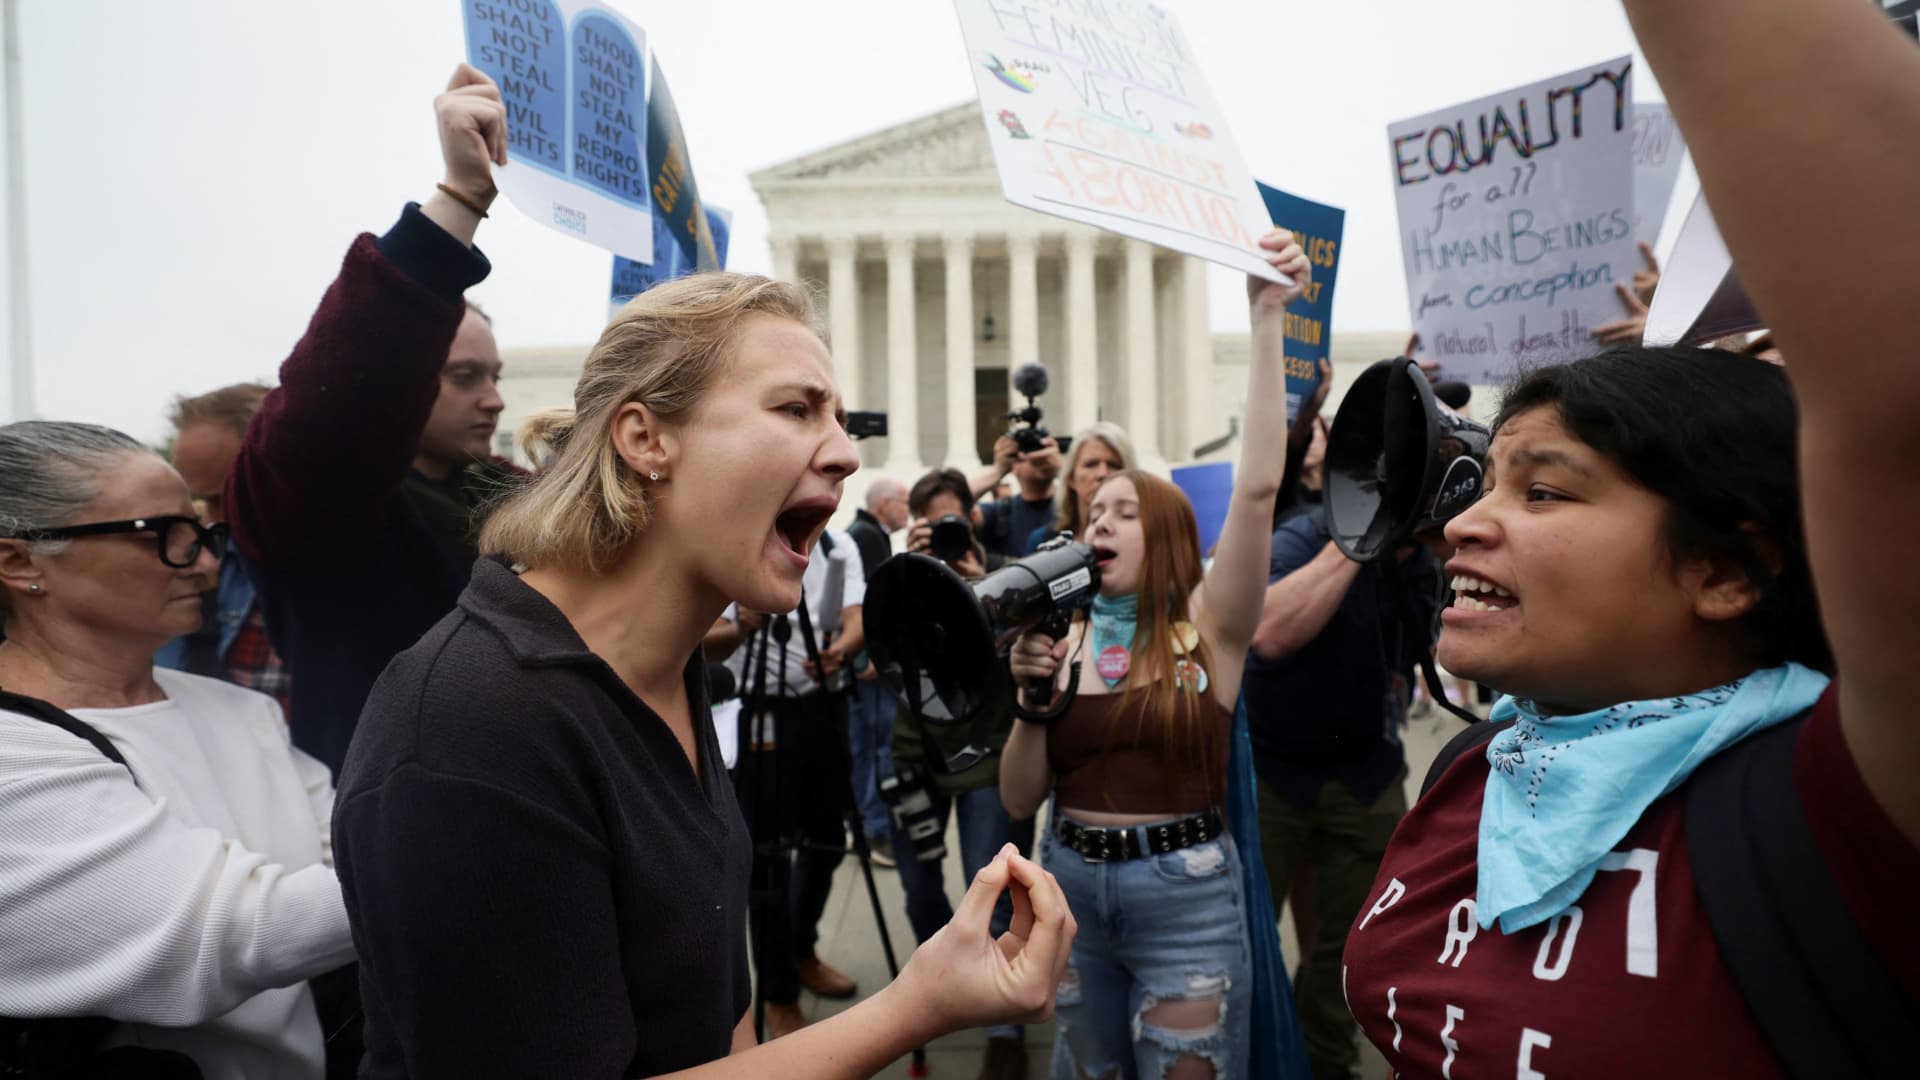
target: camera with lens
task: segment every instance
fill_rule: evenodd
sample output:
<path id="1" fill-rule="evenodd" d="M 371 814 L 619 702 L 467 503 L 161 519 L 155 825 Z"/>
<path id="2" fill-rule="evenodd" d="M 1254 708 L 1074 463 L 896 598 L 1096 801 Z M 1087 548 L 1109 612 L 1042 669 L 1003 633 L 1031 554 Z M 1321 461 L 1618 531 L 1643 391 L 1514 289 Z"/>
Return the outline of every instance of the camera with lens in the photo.
<path id="1" fill-rule="evenodd" d="M 938 519 L 930 524 L 929 551 L 934 557 L 946 563 L 953 563 L 965 558 L 972 548 L 972 532 L 970 522 L 963 516 L 949 514 Z"/>
<path id="2" fill-rule="evenodd" d="M 1042 426 L 1043 412 L 1036 400 L 1047 391 L 1049 383 L 1048 373 L 1044 365 L 1037 363 L 1026 363 L 1016 369 L 1012 377 L 1013 388 L 1027 399 L 1026 407 L 1007 414 L 1007 418 L 1016 424 L 1009 433 L 1014 439 L 1021 453 L 1028 454 L 1043 450 L 1043 441 L 1051 435 L 1048 429 Z"/>
<path id="3" fill-rule="evenodd" d="M 915 859 L 924 862 L 938 861 L 945 856 L 944 829 L 934 811 L 925 775 L 910 767 L 901 766 L 894 775 L 879 779 L 878 791 L 882 800 L 889 805 L 894 824 L 912 841 Z"/>

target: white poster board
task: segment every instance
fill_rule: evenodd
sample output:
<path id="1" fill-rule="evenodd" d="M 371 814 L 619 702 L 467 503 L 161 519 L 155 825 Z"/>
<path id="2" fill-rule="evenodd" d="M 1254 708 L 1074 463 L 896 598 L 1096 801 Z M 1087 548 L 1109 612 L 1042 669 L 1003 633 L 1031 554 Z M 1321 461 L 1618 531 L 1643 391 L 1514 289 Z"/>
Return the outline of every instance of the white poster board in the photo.
<path id="1" fill-rule="evenodd" d="M 1635 265 L 1631 57 L 1623 57 L 1513 90 L 1388 126 L 1389 146 L 1413 324 L 1431 357 L 1450 377 L 1476 383 L 1504 383 L 1518 366 L 1569 359 L 1594 351 L 1591 329 L 1625 314 L 1614 284 L 1630 284 Z"/>
<path id="2" fill-rule="evenodd" d="M 1685 144 L 1669 108 L 1663 103 L 1635 102 L 1633 122 L 1635 239 L 1650 245 L 1656 245 L 1671 204 L 1685 154 Z"/>
<path id="3" fill-rule="evenodd" d="M 638 262 L 652 262 L 653 252 L 647 147 L 646 70 L 649 55 L 644 31 L 607 5 L 559 0 L 462 0 L 469 62 L 495 80 L 508 113 L 509 163 L 493 170 L 499 188 L 519 210 L 543 224 Z"/>
<path id="4" fill-rule="evenodd" d="M 1283 280 L 1258 253 L 1256 240 L 1271 227 L 1255 183 L 1174 17 L 1148 0 L 1105 0 L 1098 4 L 1063 4 L 1046 0 L 955 0 L 1003 192 L 1008 201 L 1274 280 Z"/>
<path id="5" fill-rule="evenodd" d="M 1647 346 L 1694 345 L 1764 326 L 1733 269 L 1733 261 L 1703 194 L 1698 196 L 1683 222 L 1653 298 L 1642 336 Z"/>

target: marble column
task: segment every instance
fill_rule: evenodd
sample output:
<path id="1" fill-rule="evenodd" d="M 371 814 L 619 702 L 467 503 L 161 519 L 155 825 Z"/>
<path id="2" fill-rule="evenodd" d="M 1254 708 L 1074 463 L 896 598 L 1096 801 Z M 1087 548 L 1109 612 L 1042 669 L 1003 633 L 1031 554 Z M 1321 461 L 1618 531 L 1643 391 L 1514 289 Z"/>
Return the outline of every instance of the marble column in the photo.
<path id="1" fill-rule="evenodd" d="M 771 238 L 773 262 L 773 277 L 779 281 L 793 283 L 798 282 L 798 242 L 796 237 L 778 233 Z"/>
<path id="2" fill-rule="evenodd" d="M 917 417 L 917 368 L 915 342 L 915 297 L 914 266 L 915 238 L 908 233 L 886 236 L 888 356 L 888 455 L 884 469 L 911 482 L 921 471 Z"/>
<path id="3" fill-rule="evenodd" d="M 1155 334 L 1153 248 L 1144 242 L 1130 239 L 1124 241 L 1125 259 L 1125 320 L 1124 351 L 1126 359 L 1127 415 L 1125 425 L 1143 467 L 1158 468 L 1165 464 L 1159 446 Z"/>
<path id="4" fill-rule="evenodd" d="M 1039 361 L 1036 264 L 1037 238 L 1032 232 L 1017 231 L 1008 234 L 1009 274 L 1010 336 L 1009 399 L 1011 410 L 1024 406 L 1024 398 L 1011 388 L 1011 374 L 1023 364 Z"/>
<path id="5" fill-rule="evenodd" d="M 851 408 L 865 406 L 860 400 L 860 294 L 856 263 L 857 237 L 847 234 L 826 237 L 826 247 L 828 254 L 829 324 L 835 377 L 840 392 Z"/>
<path id="6" fill-rule="evenodd" d="M 972 276 L 974 237 L 968 233 L 948 233 L 943 236 L 943 250 L 945 259 L 947 448 L 944 462 L 947 466 L 969 471 L 980 464 L 976 433 L 974 335 Z"/>
<path id="7" fill-rule="evenodd" d="M 1208 292 L 1208 263 L 1198 258 L 1186 257 L 1180 260 L 1182 329 L 1179 350 L 1178 380 L 1183 389 L 1184 428 L 1185 442 L 1174 450 L 1180 460 L 1187 460 L 1195 447 L 1225 435 L 1227 430 L 1226 419 L 1215 406 L 1213 350 Z"/>
<path id="8" fill-rule="evenodd" d="M 1096 236 L 1089 232 L 1071 231 L 1066 236 L 1066 279 L 1065 332 L 1068 371 L 1066 420 L 1069 434 L 1086 428 L 1098 419 L 1098 368 L 1095 275 Z"/>

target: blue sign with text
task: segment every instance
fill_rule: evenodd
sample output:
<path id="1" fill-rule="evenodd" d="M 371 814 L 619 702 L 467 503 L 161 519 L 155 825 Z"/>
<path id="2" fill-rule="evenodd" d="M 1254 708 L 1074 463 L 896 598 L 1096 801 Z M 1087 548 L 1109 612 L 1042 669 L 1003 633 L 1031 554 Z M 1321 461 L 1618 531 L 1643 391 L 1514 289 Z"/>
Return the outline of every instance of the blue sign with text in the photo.
<path id="1" fill-rule="evenodd" d="M 1285 318 L 1286 400 L 1289 425 L 1297 416 L 1303 403 L 1310 399 L 1320 379 L 1320 363 L 1330 358 L 1332 309 L 1345 211 L 1287 193 L 1264 183 L 1256 183 L 1274 224 L 1292 231 L 1311 263 L 1311 282 L 1302 296 L 1291 305 Z"/>

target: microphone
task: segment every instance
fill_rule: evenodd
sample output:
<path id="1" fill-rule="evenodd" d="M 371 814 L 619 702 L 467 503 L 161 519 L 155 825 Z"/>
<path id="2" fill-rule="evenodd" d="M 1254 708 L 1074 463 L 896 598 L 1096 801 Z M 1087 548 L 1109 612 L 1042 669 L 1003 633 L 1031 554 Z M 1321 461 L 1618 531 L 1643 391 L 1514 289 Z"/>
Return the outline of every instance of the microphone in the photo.
<path id="1" fill-rule="evenodd" d="M 1036 362 L 1030 362 L 1021 365 L 1014 370 L 1011 380 L 1016 391 L 1025 397 L 1034 398 L 1042 396 L 1048 388 L 1049 382 L 1048 372 L 1044 365 Z"/>

